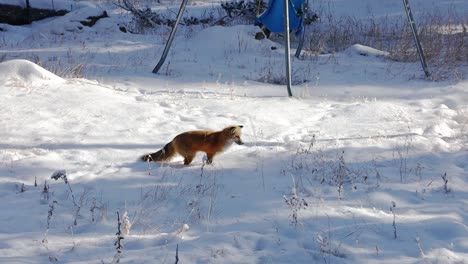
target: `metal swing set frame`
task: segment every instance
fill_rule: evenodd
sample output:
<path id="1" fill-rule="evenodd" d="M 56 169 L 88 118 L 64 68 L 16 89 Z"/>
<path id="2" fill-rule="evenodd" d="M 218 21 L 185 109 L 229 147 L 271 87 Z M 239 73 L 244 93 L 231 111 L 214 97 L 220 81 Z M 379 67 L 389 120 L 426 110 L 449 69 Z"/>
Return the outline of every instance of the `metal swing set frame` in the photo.
<path id="1" fill-rule="evenodd" d="M 305 31 L 303 23 L 304 16 L 307 14 L 308 0 L 270 0 L 267 9 L 257 17 L 257 21 L 263 24 L 273 32 L 280 32 L 279 28 L 284 32 L 285 46 L 286 85 L 287 85 L 288 96 L 292 97 L 291 86 L 291 67 L 290 44 L 290 20 L 293 19 L 293 26 L 300 34 L 295 56 L 299 58 L 303 44 Z M 422 67 L 426 77 L 430 78 L 430 72 L 428 71 L 424 53 L 418 34 L 415 22 L 409 4 L 409 0 L 402 0 L 408 20 L 409 25 L 411 29 Z M 167 56 L 175 35 L 177 27 L 185 10 L 188 0 L 182 0 L 176 19 L 176 21 L 172 29 L 160 59 L 158 63 L 153 70 L 152 73 L 157 74 L 164 63 Z M 278 22 L 278 17 L 281 10 L 283 11 L 283 24 L 282 29 Z M 299 4 L 299 8 L 295 7 Z M 290 8 L 292 9 L 290 13 Z"/>

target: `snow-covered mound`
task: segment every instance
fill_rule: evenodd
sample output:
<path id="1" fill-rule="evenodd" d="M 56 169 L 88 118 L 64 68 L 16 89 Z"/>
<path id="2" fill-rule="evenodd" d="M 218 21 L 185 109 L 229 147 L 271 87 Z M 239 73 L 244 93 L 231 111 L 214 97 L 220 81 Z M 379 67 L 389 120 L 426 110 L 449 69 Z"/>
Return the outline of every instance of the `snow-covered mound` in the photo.
<path id="1" fill-rule="evenodd" d="M 28 87 L 37 85 L 41 85 L 47 82 L 64 82 L 64 80 L 56 75 L 36 64 L 30 61 L 21 59 L 14 59 L 16 60 L 11 60 L 0 63 L 0 73 L 2 73 L 0 76 L 0 83 L 4 83 L 7 86 L 21 86 Z"/>
<path id="2" fill-rule="evenodd" d="M 89 22 L 89 17 L 98 17 L 102 15 L 105 11 L 104 9 L 97 7 L 92 6 L 74 10 L 62 17 L 59 17 L 52 20 L 43 24 L 39 27 L 39 31 L 44 32 L 49 32 L 56 35 L 63 35 L 68 32 L 79 33 L 86 31 L 92 30 L 92 28 L 81 23 L 83 21 Z"/>
<path id="3" fill-rule="evenodd" d="M 384 51 L 383 51 L 370 47 L 359 44 L 356 44 L 346 49 L 346 53 L 349 55 L 352 55 L 357 54 L 362 56 L 366 56 L 385 57 L 389 55 L 389 53 Z"/>

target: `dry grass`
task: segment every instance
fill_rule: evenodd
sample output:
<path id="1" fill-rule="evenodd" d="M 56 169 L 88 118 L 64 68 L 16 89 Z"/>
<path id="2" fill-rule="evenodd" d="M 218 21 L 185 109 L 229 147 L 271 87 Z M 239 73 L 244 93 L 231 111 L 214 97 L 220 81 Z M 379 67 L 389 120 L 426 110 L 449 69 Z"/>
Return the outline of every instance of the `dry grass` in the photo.
<path id="1" fill-rule="evenodd" d="M 34 56 L 31 60 L 33 62 L 53 73 L 58 76 L 64 78 L 83 78 L 84 76 L 85 64 L 80 62 L 60 57 L 55 56 L 50 58 L 46 61 L 42 61 L 38 56 Z"/>
<path id="2" fill-rule="evenodd" d="M 307 30 L 305 49 L 315 54 L 332 53 L 341 51 L 352 45 L 357 43 L 389 52 L 391 60 L 405 62 L 418 62 L 418 55 L 414 43 L 413 37 L 405 15 L 400 16 L 360 19 L 353 17 L 338 17 L 327 11 L 321 13 L 320 21 L 310 26 Z M 435 80 L 451 78 L 462 78 L 460 67 L 466 66 L 468 59 L 468 36 L 467 32 L 468 24 L 468 18 L 463 16 L 451 8 L 444 12 L 437 10 L 420 14 L 416 22 L 428 65 Z"/>
<path id="3" fill-rule="evenodd" d="M 69 54 L 65 57 L 59 57 L 55 56 L 51 57 L 47 60 L 42 60 L 37 54 L 33 53 L 22 57 L 22 58 L 30 61 L 38 65 L 60 77 L 65 78 L 83 78 L 85 74 L 85 64 L 81 62 L 75 61 L 74 59 L 70 59 Z M 17 58 L 13 56 L 6 56 L 1 58 L 0 57 L 0 62 L 7 60 Z"/>

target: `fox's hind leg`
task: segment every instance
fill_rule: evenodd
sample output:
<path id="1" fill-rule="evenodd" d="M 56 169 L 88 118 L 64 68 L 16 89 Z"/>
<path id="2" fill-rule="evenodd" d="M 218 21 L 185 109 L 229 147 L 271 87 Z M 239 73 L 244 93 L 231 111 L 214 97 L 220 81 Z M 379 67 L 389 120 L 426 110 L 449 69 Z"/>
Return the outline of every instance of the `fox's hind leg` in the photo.
<path id="1" fill-rule="evenodd" d="M 184 165 L 189 165 L 192 161 L 194 158 L 196 154 L 197 153 L 184 153 Z"/>

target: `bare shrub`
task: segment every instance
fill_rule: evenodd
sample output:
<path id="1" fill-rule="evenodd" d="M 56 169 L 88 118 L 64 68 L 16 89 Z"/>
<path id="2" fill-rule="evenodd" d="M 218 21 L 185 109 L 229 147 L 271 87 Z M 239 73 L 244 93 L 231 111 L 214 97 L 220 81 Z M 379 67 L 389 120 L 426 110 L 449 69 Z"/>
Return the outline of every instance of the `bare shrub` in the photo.
<path id="1" fill-rule="evenodd" d="M 122 257 L 123 246 L 122 241 L 124 238 L 121 229 L 122 224 L 120 216 L 119 211 L 116 212 L 117 216 L 117 226 L 116 239 L 114 243 L 114 245 L 116 248 L 116 253 L 114 256 L 112 263 L 120 263 L 120 261 Z"/>
<path id="2" fill-rule="evenodd" d="M 161 171 L 161 175 L 154 185 L 141 189 L 140 198 L 130 218 L 127 213 L 127 219 L 129 227 L 134 227 L 139 226 L 141 230 L 140 231 L 144 233 L 160 229 L 160 226 L 154 224 L 154 218 L 161 214 L 161 212 L 168 204 L 171 198 L 171 194 L 175 194 L 177 189 L 181 188 L 181 179 L 174 185 L 168 185 L 164 183 L 169 180 L 168 179 L 176 177 L 173 170 L 167 169 Z"/>
<path id="3" fill-rule="evenodd" d="M 233 22 L 238 23 L 252 24 L 255 22 L 256 18 L 266 7 L 266 3 L 262 0 L 259 1 L 253 0 L 246 1 L 243 0 L 239 1 L 226 2 L 221 4 L 222 9 L 227 13 L 226 17 L 230 18 Z"/>
<path id="4" fill-rule="evenodd" d="M 44 65 L 38 64 L 41 66 L 45 68 L 56 75 L 61 77 L 64 78 L 82 78 L 84 77 L 84 73 L 85 65 L 81 63 L 72 64 L 64 65 L 63 64 L 61 60 L 59 60 L 55 63 L 49 63 Z"/>
<path id="5" fill-rule="evenodd" d="M 148 6 L 146 2 L 142 2 L 138 0 L 118 0 L 113 3 L 124 10 L 129 12 L 132 16 L 132 20 L 126 25 L 125 30 L 127 30 L 131 33 L 138 34 L 142 34 L 149 33 L 159 26 L 167 26 L 172 27 L 176 24 L 176 19 L 168 18 L 159 11 L 155 11 Z M 184 17 L 180 23 L 185 26 L 198 25 L 219 24 L 223 24 L 223 17 L 217 21 L 214 16 L 215 12 L 211 9 L 210 11 L 206 11 L 199 17 Z"/>
<path id="6" fill-rule="evenodd" d="M 325 151 L 319 147 L 315 146 L 316 142 L 315 134 L 313 136 L 311 142 L 306 146 L 298 148 L 296 152 L 282 170 L 283 175 L 290 174 L 295 178 L 296 189 L 298 194 L 302 194 L 307 197 L 313 195 L 313 192 L 309 189 L 317 182 L 328 185 L 336 188 L 339 200 L 344 199 L 345 189 L 356 190 L 360 184 L 370 185 L 372 183 L 369 178 L 372 173 L 376 173 L 378 179 L 378 173 L 375 163 L 365 163 L 363 164 L 346 161 L 344 150 L 337 149 L 330 151 Z"/>
<path id="7" fill-rule="evenodd" d="M 256 74 L 256 76 L 248 77 L 246 78 L 256 81 L 264 83 L 275 84 L 280 85 L 284 85 L 288 82 L 285 74 L 284 67 L 283 63 L 279 63 L 274 60 L 269 60 L 260 68 Z M 300 85 L 307 82 L 308 77 L 312 74 L 311 71 L 312 67 L 303 67 L 299 68 L 293 68 L 291 73 L 292 77 L 292 85 Z"/>
<path id="8" fill-rule="evenodd" d="M 207 165 L 205 161 L 200 170 L 199 181 L 195 186 L 188 186 L 187 190 L 184 192 L 188 199 L 186 205 L 188 211 L 189 211 L 187 219 L 195 223 L 203 222 L 210 223 L 216 212 L 218 193 L 224 187 L 218 181 L 220 171 L 215 168 Z"/>
<path id="9" fill-rule="evenodd" d="M 406 33 L 401 31 L 406 25 L 406 21 L 403 16 L 397 17 L 387 17 L 380 18 L 370 17 L 366 19 L 359 19 L 354 17 L 348 16 L 336 18 L 333 13 L 327 13 L 320 19 L 320 23 L 315 23 L 307 28 L 308 34 L 307 34 L 305 50 L 318 54 L 323 53 L 332 53 L 341 51 L 356 43 L 374 47 L 378 49 L 388 50 L 392 46 L 392 42 L 401 37 L 401 35 Z M 412 41 L 411 35 L 408 35 L 408 39 Z M 409 34 L 409 28 L 405 30 Z"/>
<path id="10" fill-rule="evenodd" d="M 320 231 L 316 236 L 315 240 L 318 246 L 318 249 L 323 258 L 325 263 L 332 263 L 331 261 L 331 257 L 346 258 L 346 255 L 342 252 L 340 250 L 341 246 L 341 242 L 337 244 L 334 240 L 332 234 L 331 227 L 330 218 L 327 214 L 328 223 L 328 227 L 327 230 Z"/>
<path id="11" fill-rule="evenodd" d="M 79 60 L 75 60 L 75 55 L 69 50 L 65 57 L 55 56 L 50 57 L 46 60 L 41 59 L 38 55 L 34 53 L 26 55 L 22 58 L 30 61 L 38 65 L 60 77 L 65 78 L 83 78 L 85 73 L 86 63 L 84 63 Z M 6 57 L 5 60 L 13 58 L 11 57 Z"/>
<path id="12" fill-rule="evenodd" d="M 450 8 L 447 12 L 442 12 L 426 13 L 423 17 L 420 28 L 420 35 L 428 62 L 431 67 L 435 80 L 442 79 L 453 74 L 458 74 L 458 67 L 464 64 L 468 61 L 468 42 L 466 38 L 467 34 L 468 19 L 460 15 Z"/>
<path id="13" fill-rule="evenodd" d="M 289 216 L 291 220 L 291 224 L 295 227 L 297 227 L 298 222 L 299 224 L 298 213 L 299 211 L 305 209 L 308 205 L 308 204 L 303 198 L 299 198 L 298 199 L 297 194 L 293 193 L 290 197 L 283 196 L 284 200 L 290 211 L 291 212 Z"/>
<path id="14" fill-rule="evenodd" d="M 397 239 L 397 235 L 396 218 L 395 210 L 396 208 L 396 204 L 393 200 L 391 203 L 390 211 L 392 212 L 393 218 L 392 224 L 393 230 L 393 235 L 394 239 Z"/>
<path id="15" fill-rule="evenodd" d="M 441 176 L 441 177 L 444 182 L 444 184 L 443 189 L 446 194 L 450 192 L 451 190 L 448 186 L 448 181 L 449 181 L 447 177 L 447 173 L 445 171 L 444 175 Z"/>
<path id="16" fill-rule="evenodd" d="M 406 18 L 403 14 L 399 16 L 371 17 L 360 19 L 353 17 L 337 17 L 329 10 L 321 10 L 319 13 L 321 18 L 319 23 L 315 23 L 307 28 L 306 40 L 304 49 L 314 54 L 332 53 L 339 52 L 357 43 L 389 52 L 391 60 L 403 62 L 416 62 L 418 57 L 413 38 Z M 419 34 L 426 57 L 427 63 L 435 81 L 452 77 L 457 78 L 464 78 L 460 67 L 468 61 L 468 43 L 466 39 L 468 23 L 468 19 L 451 8 L 444 11 L 436 10 L 419 15 L 417 19 Z"/>

